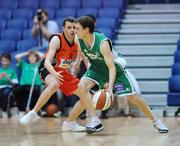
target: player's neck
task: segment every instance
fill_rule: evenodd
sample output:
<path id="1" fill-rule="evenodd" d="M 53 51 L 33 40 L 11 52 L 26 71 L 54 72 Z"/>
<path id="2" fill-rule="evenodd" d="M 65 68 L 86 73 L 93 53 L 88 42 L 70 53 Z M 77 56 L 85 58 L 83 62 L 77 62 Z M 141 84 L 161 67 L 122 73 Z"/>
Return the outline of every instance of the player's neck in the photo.
<path id="1" fill-rule="evenodd" d="M 74 36 L 71 36 L 67 35 L 64 33 L 65 36 L 68 42 L 71 44 L 74 42 Z"/>
<path id="2" fill-rule="evenodd" d="M 94 39 L 93 34 L 89 34 L 85 36 L 84 40 L 89 47 L 91 47 L 93 43 Z"/>

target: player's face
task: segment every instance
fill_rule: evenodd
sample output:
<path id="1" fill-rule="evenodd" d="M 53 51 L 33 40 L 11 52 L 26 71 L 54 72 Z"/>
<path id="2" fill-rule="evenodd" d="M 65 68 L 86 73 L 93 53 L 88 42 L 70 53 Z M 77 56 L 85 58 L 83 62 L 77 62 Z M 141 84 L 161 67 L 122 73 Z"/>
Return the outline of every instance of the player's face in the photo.
<path id="1" fill-rule="evenodd" d="M 68 22 L 68 20 L 65 24 L 65 27 L 64 25 L 63 30 L 66 36 L 70 37 L 74 37 L 74 36 L 75 22 L 71 23 L 73 22 Z"/>
<path id="2" fill-rule="evenodd" d="M 79 36 L 77 37 L 81 39 L 85 38 L 85 37 L 87 33 L 87 29 L 85 28 L 84 30 L 83 27 L 79 24 L 81 23 L 76 22 L 75 26 L 76 34 Z"/>
<path id="3" fill-rule="evenodd" d="M 1 63 L 3 67 L 4 68 L 5 68 L 9 67 L 10 61 L 10 60 L 4 57 L 2 57 L 1 62 Z"/>

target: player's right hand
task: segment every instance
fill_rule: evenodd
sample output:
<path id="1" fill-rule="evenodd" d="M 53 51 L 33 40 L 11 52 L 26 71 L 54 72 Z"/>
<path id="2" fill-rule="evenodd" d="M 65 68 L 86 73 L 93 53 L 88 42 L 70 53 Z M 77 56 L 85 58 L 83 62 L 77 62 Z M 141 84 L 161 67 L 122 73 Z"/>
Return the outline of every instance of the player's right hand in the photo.
<path id="1" fill-rule="evenodd" d="M 60 85 L 62 82 L 63 81 L 64 81 L 62 73 L 63 73 L 63 70 L 62 70 L 60 71 L 59 71 L 55 73 L 54 74 L 56 78 L 60 81 Z"/>

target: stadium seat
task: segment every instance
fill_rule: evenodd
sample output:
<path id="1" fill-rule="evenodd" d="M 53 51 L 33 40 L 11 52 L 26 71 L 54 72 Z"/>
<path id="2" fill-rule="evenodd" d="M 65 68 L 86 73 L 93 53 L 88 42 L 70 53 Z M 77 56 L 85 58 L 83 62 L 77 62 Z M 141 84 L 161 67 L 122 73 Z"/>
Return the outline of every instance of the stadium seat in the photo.
<path id="1" fill-rule="evenodd" d="M 12 11 L 8 9 L 0 9 L 0 19 L 3 19 L 8 20 L 12 18 Z"/>
<path id="2" fill-rule="evenodd" d="M 177 42 L 177 49 L 180 50 L 180 38 Z"/>
<path id="3" fill-rule="evenodd" d="M 17 29 L 5 29 L 7 30 L 3 30 L 1 33 L 1 39 L 4 40 L 12 40 L 16 41 L 21 40 L 21 30 Z"/>
<path id="4" fill-rule="evenodd" d="M 51 20 L 55 18 L 55 10 L 53 9 L 44 9 L 46 10 L 48 14 L 48 18 Z"/>
<path id="5" fill-rule="evenodd" d="M 41 0 L 40 7 L 46 9 L 54 9 L 54 10 L 59 8 L 60 6 L 60 0 L 50 0 L 52 1 L 46 0 Z"/>
<path id="6" fill-rule="evenodd" d="M 20 51 L 24 51 L 34 48 L 32 47 L 37 47 L 38 45 L 38 41 L 33 39 L 26 39 L 28 40 L 23 40 L 18 42 L 17 45 L 17 50 Z"/>
<path id="7" fill-rule="evenodd" d="M 18 8 L 18 0 L 1 0 L 0 5 L 0 9 L 3 8 L 7 9 L 14 10 Z"/>
<path id="8" fill-rule="evenodd" d="M 19 7 L 22 8 L 26 8 L 36 10 L 39 8 L 39 0 L 20 0 Z"/>
<path id="9" fill-rule="evenodd" d="M 180 75 L 180 62 L 176 62 L 178 63 L 174 63 L 172 66 L 172 75 Z"/>
<path id="10" fill-rule="evenodd" d="M 103 0 L 103 7 L 106 8 L 117 8 L 121 10 L 122 8 L 123 10 L 124 0 Z"/>
<path id="11" fill-rule="evenodd" d="M 98 10 L 95 8 L 86 8 L 82 9 L 78 9 L 77 13 L 77 17 L 83 16 L 89 14 L 91 14 L 95 16 L 96 18 L 98 15 Z"/>
<path id="12" fill-rule="evenodd" d="M 168 1 L 166 0 L 149 0 L 149 3 L 157 3 L 161 4 L 162 3 L 166 3 Z"/>
<path id="13" fill-rule="evenodd" d="M 63 17 L 61 18 L 69 16 L 76 17 L 76 9 L 74 8 L 63 8 L 56 11 L 56 18 Z"/>
<path id="14" fill-rule="evenodd" d="M 6 27 L 6 21 L 2 19 L 0 19 L 0 30 L 7 28 Z"/>
<path id="15" fill-rule="evenodd" d="M 56 20 L 58 24 L 59 28 L 60 33 L 61 32 L 63 24 L 63 22 L 64 18 L 57 18 Z"/>
<path id="16" fill-rule="evenodd" d="M 23 31 L 23 37 L 24 41 L 26 39 L 33 39 L 32 32 L 31 34 L 31 29 L 27 29 Z"/>
<path id="17" fill-rule="evenodd" d="M 27 21 L 28 20 L 22 19 L 11 19 L 13 20 L 9 20 L 7 24 L 8 29 L 9 28 L 12 28 L 17 29 L 15 28 L 20 29 L 22 29 L 20 30 L 26 29 L 28 24 Z"/>
<path id="18" fill-rule="evenodd" d="M 117 8 L 102 8 L 104 9 L 100 9 L 99 12 L 99 16 L 100 18 L 104 17 L 108 17 L 118 19 L 119 17 L 119 9 Z"/>
<path id="19" fill-rule="evenodd" d="M 82 0 L 82 8 L 101 8 L 102 6 L 102 1 L 100 0 L 95 1 L 89 0 Z"/>
<path id="20" fill-rule="evenodd" d="M 61 6 L 63 8 L 76 8 L 77 9 L 81 7 L 81 0 L 63 0 Z"/>
<path id="21" fill-rule="evenodd" d="M 174 59 L 175 64 L 176 62 L 180 62 L 180 50 L 178 50 L 175 52 Z"/>
<path id="22" fill-rule="evenodd" d="M 100 27 L 102 28 L 97 28 L 97 31 L 102 33 L 107 37 L 111 39 L 113 38 L 113 34 L 111 29 L 105 28 Z"/>
<path id="23" fill-rule="evenodd" d="M 169 92 L 167 95 L 167 105 L 170 106 L 179 106 L 180 104 L 180 92 Z"/>
<path id="24" fill-rule="evenodd" d="M 180 1 L 178 0 L 169 0 L 170 3 L 180 3 Z"/>
<path id="25" fill-rule="evenodd" d="M 172 92 L 180 92 L 180 85 L 179 87 L 180 79 L 180 75 L 175 75 L 169 78 L 169 91 Z"/>
<path id="26" fill-rule="evenodd" d="M 8 53 L 13 52 L 16 50 L 16 45 L 15 41 L 5 40 L 0 40 L 0 54 L 4 52 Z"/>
<path id="27" fill-rule="evenodd" d="M 98 18 L 96 21 L 96 27 L 98 28 L 102 28 L 100 27 L 105 28 L 114 29 L 116 26 L 116 20 L 112 18 Z"/>
<path id="28" fill-rule="evenodd" d="M 28 23 L 28 28 L 32 29 L 34 23 L 33 20 L 30 20 Z"/>
<path id="29" fill-rule="evenodd" d="M 18 19 L 24 19 L 28 20 L 33 19 L 33 10 L 31 9 L 24 8 L 22 9 L 18 9 L 13 12 L 13 17 L 16 19 L 20 18 Z"/>

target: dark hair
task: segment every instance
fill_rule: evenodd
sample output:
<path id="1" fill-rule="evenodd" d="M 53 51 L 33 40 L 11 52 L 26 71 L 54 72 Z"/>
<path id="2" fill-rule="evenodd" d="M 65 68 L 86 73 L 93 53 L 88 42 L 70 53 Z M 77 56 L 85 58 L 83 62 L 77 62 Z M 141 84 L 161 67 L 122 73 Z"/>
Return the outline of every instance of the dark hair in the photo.
<path id="1" fill-rule="evenodd" d="M 48 12 L 44 9 L 41 9 L 42 13 L 43 13 L 47 16 L 48 16 Z"/>
<path id="2" fill-rule="evenodd" d="M 1 61 L 3 57 L 9 60 L 10 62 L 11 60 L 11 55 L 8 53 L 2 53 L 1 57 L 0 58 Z"/>
<path id="3" fill-rule="evenodd" d="M 90 14 L 87 14 L 89 15 L 85 15 L 91 18 L 94 22 L 95 24 L 96 22 L 96 17 L 94 15 Z"/>
<path id="4" fill-rule="evenodd" d="M 81 24 L 80 25 L 84 28 L 82 29 L 89 28 L 89 32 L 92 33 L 94 32 L 94 27 L 95 29 L 94 23 L 92 19 L 93 18 L 91 18 L 88 16 L 82 16 L 80 17 L 75 21 Z"/>
<path id="5" fill-rule="evenodd" d="M 75 18 L 70 16 L 65 18 L 64 17 L 63 24 L 63 28 L 66 24 L 66 22 L 71 22 L 71 23 L 75 22 Z"/>

